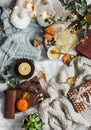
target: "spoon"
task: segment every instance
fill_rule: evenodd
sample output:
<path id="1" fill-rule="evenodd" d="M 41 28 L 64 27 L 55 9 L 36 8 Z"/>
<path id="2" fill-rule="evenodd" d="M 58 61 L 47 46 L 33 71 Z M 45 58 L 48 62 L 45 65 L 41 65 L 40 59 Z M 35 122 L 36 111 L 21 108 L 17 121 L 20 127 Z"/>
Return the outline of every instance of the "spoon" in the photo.
<path id="1" fill-rule="evenodd" d="M 53 54 L 63 54 L 60 52 L 58 52 L 54 50 L 49 51 Z"/>
<path id="2" fill-rule="evenodd" d="M 63 53 L 55 51 L 56 50 L 54 50 L 49 51 L 53 54 L 63 54 L 64 55 L 68 53 Z M 74 54 L 70 54 L 72 56 L 76 56 Z"/>

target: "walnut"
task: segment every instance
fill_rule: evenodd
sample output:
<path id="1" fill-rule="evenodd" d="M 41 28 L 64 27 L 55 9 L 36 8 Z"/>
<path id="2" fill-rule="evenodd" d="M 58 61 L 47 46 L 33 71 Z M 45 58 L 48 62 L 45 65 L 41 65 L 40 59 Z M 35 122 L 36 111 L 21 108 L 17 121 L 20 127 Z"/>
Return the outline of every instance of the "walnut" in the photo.
<path id="1" fill-rule="evenodd" d="M 35 39 L 33 43 L 34 47 L 37 47 L 43 44 L 43 42 L 41 40 Z"/>

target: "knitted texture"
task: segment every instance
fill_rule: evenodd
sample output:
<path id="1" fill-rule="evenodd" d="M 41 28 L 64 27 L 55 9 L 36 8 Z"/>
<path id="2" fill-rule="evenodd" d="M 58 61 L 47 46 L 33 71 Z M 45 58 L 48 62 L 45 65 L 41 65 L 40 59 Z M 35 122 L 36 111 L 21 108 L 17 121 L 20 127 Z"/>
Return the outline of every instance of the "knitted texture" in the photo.
<path id="1" fill-rule="evenodd" d="M 16 1 L 17 0 L 0 0 L 0 7 L 10 7 L 14 6 L 14 5 Z"/>
<path id="2" fill-rule="evenodd" d="M 68 99 L 67 95 L 68 91 L 72 88 L 74 88 L 81 84 L 87 80 L 91 79 L 91 70 L 90 72 L 91 64 L 91 60 L 87 60 L 89 59 L 82 57 L 78 57 L 74 59 L 73 59 L 69 67 L 65 66 L 67 65 L 62 65 L 60 61 L 54 61 L 56 62 L 48 61 L 41 61 L 43 62 L 36 61 L 35 64 L 35 75 L 39 70 L 43 70 L 45 73 L 49 81 L 47 89 L 48 97 L 40 104 L 38 109 L 35 109 L 31 108 L 26 111 L 18 113 L 15 115 L 15 119 L 14 120 L 10 120 L 6 119 L 3 117 L 4 109 L 3 110 L 4 102 L 4 95 L 2 92 L 0 95 L 0 128 L 6 130 L 22 130 L 21 126 L 22 120 L 24 117 L 24 115 L 27 115 L 36 111 L 39 113 L 40 113 L 41 117 L 45 123 L 43 130 L 91 130 L 91 109 L 90 107 L 83 111 L 79 113 L 76 113 L 71 103 Z M 77 79 L 76 83 L 72 86 L 69 85 L 65 83 L 68 78 L 75 76 L 77 77 Z M 0 90 L 3 91 L 3 89 L 7 89 L 6 88 L 5 84 L 4 86 L 0 85 Z M 42 81 L 42 86 L 44 86 L 43 82 Z M 51 76 L 50 74 L 51 72 Z"/>
<path id="3" fill-rule="evenodd" d="M 90 107 L 79 113 L 76 112 L 73 107 L 67 96 L 68 91 L 73 88 L 74 88 L 83 83 L 87 80 L 91 79 L 91 71 L 89 71 L 91 68 L 91 61 L 83 57 L 77 57 L 71 62 L 70 66 L 63 65 L 60 69 L 59 72 L 49 83 L 47 91 L 48 93 L 48 98 L 43 101 L 40 106 L 39 111 L 43 120 L 44 120 L 45 124 L 44 129 L 42 130 L 88 130 L 88 129 L 91 125 L 91 109 Z M 77 77 L 77 79 L 76 83 L 72 86 L 67 84 L 66 82 L 69 77 L 72 77 L 75 76 Z"/>
<path id="4" fill-rule="evenodd" d="M 36 22 L 32 21 L 28 27 L 29 28 L 27 28 L 23 30 L 17 29 L 10 24 L 9 20 L 9 16 L 11 11 L 8 9 L 3 9 L 3 12 L 1 17 L 3 25 L 4 25 L 4 32 L 6 35 L 6 39 L 0 47 L 0 68 L 2 67 L 9 61 L 21 58 L 26 58 L 34 60 L 38 59 L 41 53 L 41 50 L 33 47 L 32 43 L 34 39 L 42 39 L 43 31 L 43 30 Z"/>
<path id="5" fill-rule="evenodd" d="M 27 1 L 24 0 L 20 1 L 22 0 L 17 0 L 16 4 L 15 5 L 11 14 L 10 19 L 11 23 L 17 28 L 23 29 L 27 28 L 30 23 L 33 16 L 34 16 L 34 12 L 32 10 L 33 3 L 32 0 L 25 0 Z M 30 7 L 27 7 L 28 6 Z M 16 8 L 17 7 L 19 8 Z"/>

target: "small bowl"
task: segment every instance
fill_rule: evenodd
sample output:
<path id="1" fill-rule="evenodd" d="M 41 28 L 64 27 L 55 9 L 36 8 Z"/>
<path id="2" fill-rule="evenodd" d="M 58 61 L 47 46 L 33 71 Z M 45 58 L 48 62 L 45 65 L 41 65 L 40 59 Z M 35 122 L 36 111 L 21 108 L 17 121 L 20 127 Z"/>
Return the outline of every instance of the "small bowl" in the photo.
<path id="1" fill-rule="evenodd" d="M 56 60 L 60 58 L 61 54 L 60 50 L 57 46 L 53 46 L 49 48 L 47 52 L 47 55 L 50 60 Z M 55 54 L 57 53 L 53 54 L 51 52 L 52 50 L 59 53 L 60 54 Z"/>
<path id="2" fill-rule="evenodd" d="M 32 60 L 24 59 L 18 59 L 20 60 L 16 60 L 16 62 L 14 68 L 15 73 L 18 77 L 22 79 L 26 79 L 32 76 L 34 72 L 35 69 L 34 64 Z"/>

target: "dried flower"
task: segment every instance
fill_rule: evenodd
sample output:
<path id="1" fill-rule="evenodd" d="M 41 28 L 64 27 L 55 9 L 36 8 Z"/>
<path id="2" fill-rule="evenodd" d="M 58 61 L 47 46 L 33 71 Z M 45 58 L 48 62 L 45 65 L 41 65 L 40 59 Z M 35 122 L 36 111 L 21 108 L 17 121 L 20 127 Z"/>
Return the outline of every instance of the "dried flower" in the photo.
<path id="1" fill-rule="evenodd" d="M 55 34 L 55 29 L 51 27 L 49 27 L 45 28 L 44 32 L 45 30 L 44 38 L 50 41 L 50 39 L 51 41 Z"/>
<path id="2" fill-rule="evenodd" d="M 62 59 L 64 63 L 65 64 L 69 64 L 72 59 L 72 58 L 71 54 L 67 54 L 65 55 L 64 55 Z"/>
<path id="3" fill-rule="evenodd" d="M 51 39 L 52 41 L 53 36 L 49 34 L 44 34 L 44 38 L 50 41 Z"/>
<path id="4" fill-rule="evenodd" d="M 55 35 L 55 29 L 52 27 L 47 27 L 46 29 L 45 27 L 45 32 L 53 36 Z"/>
<path id="5" fill-rule="evenodd" d="M 71 85 L 75 84 L 75 83 L 77 79 L 76 77 L 71 77 L 69 78 L 68 78 L 66 82 L 67 84 Z"/>

